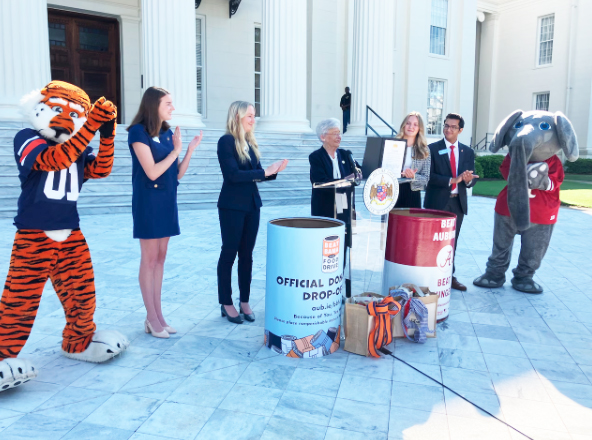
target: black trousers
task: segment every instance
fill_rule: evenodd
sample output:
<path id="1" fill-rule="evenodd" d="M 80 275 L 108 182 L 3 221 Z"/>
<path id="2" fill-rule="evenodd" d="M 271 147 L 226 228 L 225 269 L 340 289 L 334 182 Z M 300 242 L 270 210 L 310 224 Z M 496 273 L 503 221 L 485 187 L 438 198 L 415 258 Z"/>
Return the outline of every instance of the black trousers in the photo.
<path id="1" fill-rule="evenodd" d="M 238 253 L 238 280 L 241 302 L 248 302 L 250 295 L 250 287 L 252 275 L 253 258 L 252 256 L 258 231 L 260 218 L 260 210 L 244 211 L 218 208 L 222 241 L 222 247 L 217 269 L 219 303 L 223 305 L 233 305 L 232 298 L 231 275 L 234 262 Z"/>
<path id="2" fill-rule="evenodd" d="M 410 182 L 399 184 L 399 195 L 396 203 L 394 207 L 397 208 L 416 208 L 421 209 L 421 196 L 420 191 L 411 191 Z"/>
<path id="3" fill-rule="evenodd" d="M 457 216 L 456 221 L 456 226 L 454 248 L 453 273 L 455 272 L 455 268 L 454 261 L 456 257 L 456 251 L 460 232 L 462 224 L 464 217 L 464 213 L 461 206 L 460 201 L 458 196 L 456 197 L 451 197 L 446 205 L 443 210 L 454 214 Z"/>
<path id="4" fill-rule="evenodd" d="M 343 132 L 344 134 L 347 130 L 347 127 L 350 122 L 350 108 L 343 110 Z"/>

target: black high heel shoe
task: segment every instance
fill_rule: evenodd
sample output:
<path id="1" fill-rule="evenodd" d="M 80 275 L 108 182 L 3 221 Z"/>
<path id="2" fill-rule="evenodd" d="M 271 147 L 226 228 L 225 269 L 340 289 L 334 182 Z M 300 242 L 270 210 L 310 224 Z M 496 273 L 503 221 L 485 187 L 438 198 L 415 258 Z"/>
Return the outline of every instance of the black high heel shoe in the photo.
<path id="1" fill-rule="evenodd" d="M 242 324 L 243 322 L 242 318 L 241 318 L 240 314 L 236 317 L 231 317 L 226 311 L 223 304 L 222 306 L 221 304 L 221 315 L 222 317 L 226 317 L 229 322 L 237 324 Z"/>
<path id="2" fill-rule="evenodd" d="M 254 322 L 255 320 L 255 315 L 254 313 L 248 314 L 244 313 L 242 309 L 242 306 L 239 306 L 239 314 L 242 314 L 244 317 L 244 319 L 250 322 Z"/>

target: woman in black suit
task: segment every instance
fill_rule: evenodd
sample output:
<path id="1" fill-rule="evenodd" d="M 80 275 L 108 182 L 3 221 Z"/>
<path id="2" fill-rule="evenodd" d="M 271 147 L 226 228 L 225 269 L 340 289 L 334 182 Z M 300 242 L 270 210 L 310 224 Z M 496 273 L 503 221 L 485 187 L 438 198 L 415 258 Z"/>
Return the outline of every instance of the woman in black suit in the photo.
<path id="1" fill-rule="evenodd" d="M 227 121 L 227 133 L 218 140 L 217 154 L 224 180 L 218 202 L 218 207 L 222 241 L 222 247 L 217 269 L 219 303 L 221 304 L 221 315 L 234 323 L 242 323 L 241 313 L 249 321 L 255 321 L 255 316 L 249 305 L 250 287 L 253 261 L 252 256 L 258 230 L 262 203 L 256 182 L 274 180 L 279 172 L 286 168 L 287 160 L 279 161 L 271 165 L 264 170 L 259 161 L 260 155 L 253 131 L 255 122 L 255 109 L 252 104 L 242 101 L 236 101 L 230 105 Z M 238 264 L 238 276 L 240 297 L 240 315 L 232 303 L 231 272 L 237 254 L 239 259 Z"/>
<path id="2" fill-rule="evenodd" d="M 341 139 L 340 121 L 334 118 L 330 118 L 322 121 L 317 125 L 316 132 L 323 146 L 309 155 L 310 171 L 310 179 L 312 184 L 319 183 L 326 183 L 342 179 L 352 174 L 360 173 L 360 166 L 353 158 L 351 151 L 339 148 Z M 311 215 L 334 218 L 337 213 L 337 218 L 346 222 L 346 246 L 351 247 L 351 210 L 353 202 L 353 187 L 350 188 L 337 189 L 338 197 L 342 197 L 336 208 L 335 201 L 335 191 L 331 188 L 313 188 L 311 199 Z"/>

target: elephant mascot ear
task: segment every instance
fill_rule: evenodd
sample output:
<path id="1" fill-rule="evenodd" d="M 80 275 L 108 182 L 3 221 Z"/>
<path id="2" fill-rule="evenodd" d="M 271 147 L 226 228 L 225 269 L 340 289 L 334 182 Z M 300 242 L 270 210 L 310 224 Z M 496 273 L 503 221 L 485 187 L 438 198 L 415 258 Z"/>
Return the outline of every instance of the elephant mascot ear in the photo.
<path id="1" fill-rule="evenodd" d="M 567 159 L 571 162 L 573 162 L 579 158 L 579 149 L 576 135 L 571 123 L 565 115 L 560 112 L 556 112 L 554 116 L 556 129 L 560 147 L 561 147 Z"/>
<path id="2" fill-rule="evenodd" d="M 508 143 L 504 141 L 507 133 L 514 125 L 518 119 L 522 116 L 523 112 L 522 110 L 516 110 L 508 116 L 497 128 L 492 140 L 489 148 L 492 153 L 496 153 Z"/>

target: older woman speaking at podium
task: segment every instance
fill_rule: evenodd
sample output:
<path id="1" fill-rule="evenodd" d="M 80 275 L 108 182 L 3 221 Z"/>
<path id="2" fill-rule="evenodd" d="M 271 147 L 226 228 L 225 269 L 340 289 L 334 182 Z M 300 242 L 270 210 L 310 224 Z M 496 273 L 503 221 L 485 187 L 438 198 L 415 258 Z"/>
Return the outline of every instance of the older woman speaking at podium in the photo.
<path id="1" fill-rule="evenodd" d="M 352 152 L 348 150 L 340 149 L 341 133 L 339 120 L 332 118 L 321 121 L 316 128 L 317 135 L 323 146 L 309 155 L 310 171 L 310 179 L 312 184 L 333 182 L 359 172 L 359 164 L 353 159 Z M 335 190 L 331 188 L 313 188 L 311 199 L 311 215 L 340 219 L 346 223 L 346 245 L 351 248 L 351 217 L 354 200 L 354 191 L 353 186 L 348 188 L 339 188 Z"/>

